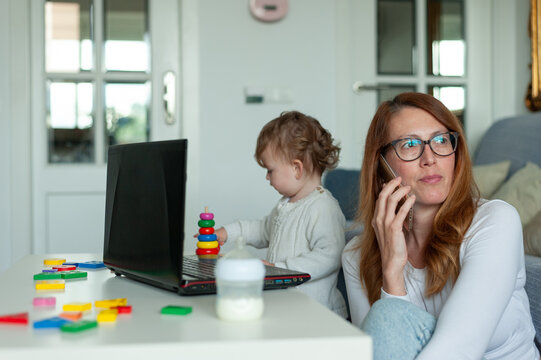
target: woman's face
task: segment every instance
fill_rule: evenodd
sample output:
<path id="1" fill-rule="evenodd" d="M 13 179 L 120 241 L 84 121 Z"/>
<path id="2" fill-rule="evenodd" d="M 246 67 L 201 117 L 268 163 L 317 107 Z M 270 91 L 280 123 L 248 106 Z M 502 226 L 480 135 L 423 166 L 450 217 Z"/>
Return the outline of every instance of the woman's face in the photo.
<path id="1" fill-rule="evenodd" d="M 396 173 L 402 177 L 402 183 L 411 186 L 411 194 L 416 195 L 416 206 L 423 206 L 440 205 L 447 197 L 453 182 L 455 161 L 455 153 L 448 156 L 440 156 L 435 154 L 428 145 L 424 144 L 424 151 L 418 159 L 407 162 L 400 159 L 392 148 L 388 149 L 385 156 L 390 165 Z M 390 122 L 388 142 L 398 139 L 410 137 L 428 140 L 436 135 L 450 131 L 430 114 L 423 110 L 412 107 L 405 107 L 392 117 Z"/>

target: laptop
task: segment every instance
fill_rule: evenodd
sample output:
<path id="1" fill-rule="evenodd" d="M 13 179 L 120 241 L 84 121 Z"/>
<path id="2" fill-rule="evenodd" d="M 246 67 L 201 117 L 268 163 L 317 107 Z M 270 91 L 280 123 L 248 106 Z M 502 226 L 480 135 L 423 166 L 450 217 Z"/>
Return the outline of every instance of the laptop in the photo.
<path id="1" fill-rule="evenodd" d="M 176 292 L 181 295 L 211 294 L 216 292 L 214 269 L 218 256 L 198 256 L 194 254 L 184 254 L 185 226 L 185 212 L 187 139 L 115 145 L 109 147 L 107 169 L 104 246 L 103 260 L 105 265 L 117 274 L 155 286 Z M 264 289 L 279 289 L 302 284 L 310 279 L 310 274 L 266 265 Z M 198 219 L 192 219 L 195 234 Z M 198 241 L 189 234 L 187 241 Z"/>

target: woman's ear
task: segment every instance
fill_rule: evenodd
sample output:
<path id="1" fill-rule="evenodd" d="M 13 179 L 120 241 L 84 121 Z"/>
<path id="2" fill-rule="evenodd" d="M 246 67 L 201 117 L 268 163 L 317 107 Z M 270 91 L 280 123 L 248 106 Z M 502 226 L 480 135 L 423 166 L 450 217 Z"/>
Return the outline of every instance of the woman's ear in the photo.
<path id="1" fill-rule="evenodd" d="M 294 161 L 293 159 L 293 164 L 295 172 L 295 176 L 298 181 L 301 177 L 302 177 L 304 169 L 302 161 L 298 160 L 300 159 L 295 159 Z"/>

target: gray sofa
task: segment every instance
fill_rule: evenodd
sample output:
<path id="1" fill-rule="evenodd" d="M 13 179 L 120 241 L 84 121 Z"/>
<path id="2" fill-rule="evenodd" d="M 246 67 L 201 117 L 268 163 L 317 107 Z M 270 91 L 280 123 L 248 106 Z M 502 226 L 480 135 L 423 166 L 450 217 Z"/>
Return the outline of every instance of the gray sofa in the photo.
<path id="1" fill-rule="evenodd" d="M 528 161 L 541 166 L 541 113 L 503 119 L 493 124 L 485 134 L 474 154 L 474 165 L 483 165 L 507 160 L 511 161 L 508 178 L 524 166 Z M 355 214 L 359 192 L 358 188 L 359 170 L 336 169 L 326 174 L 324 178 L 324 186 L 329 189 L 338 201 L 349 223 L 351 224 Z M 541 257 L 527 255 L 525 260 L 527 276 L 526 287 L 530 302 L 530 308 L 536 331 L 536 344 L 541 351 Z M 339 289 L 346 295 L 345 286 L 343 280 L 343 274 L 339 274 Z M 358 229 L 346 231 L 346 242 L 360 231 Z"/>
<path id="2" fill-rule="evenodd" d="M 531 162 L 541 166 L 541 112 L 503 119 L 494 123 L 487 131 L 483 137 L 474 155 L 474 165 L 484 165 L 505 160 L 511 160 L 508 178 L 525 166 L 526 162 Z M 526 255 L 525 261 L 526 265 L 527 279 L 525 288 L 529 298 L 531 313 L 536 331 L 536 345 L 541 351 L 541 257 Z"/>

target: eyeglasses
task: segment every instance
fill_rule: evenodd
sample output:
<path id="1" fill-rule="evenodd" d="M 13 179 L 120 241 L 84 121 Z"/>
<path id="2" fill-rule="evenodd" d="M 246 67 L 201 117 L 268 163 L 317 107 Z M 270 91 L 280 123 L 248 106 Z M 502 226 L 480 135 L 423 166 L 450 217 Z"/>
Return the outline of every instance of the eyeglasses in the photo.
<path id="1" fill-rule="evenodd" d="M 454 153 L 456 150 L 459 134 L 456 132 L 446 132 L 435 136 L 428 140 L 424 140 L 416 138 L 404 138 L 395 140 L 389 143 L 382 148 L 382 154 L 386 151 L 389 146 L 392 146 L 397 156 L 404 161 L 413 161 L 422 156 L 427 143 L 434 154 L 441 156 L 448 156 Z"/>

